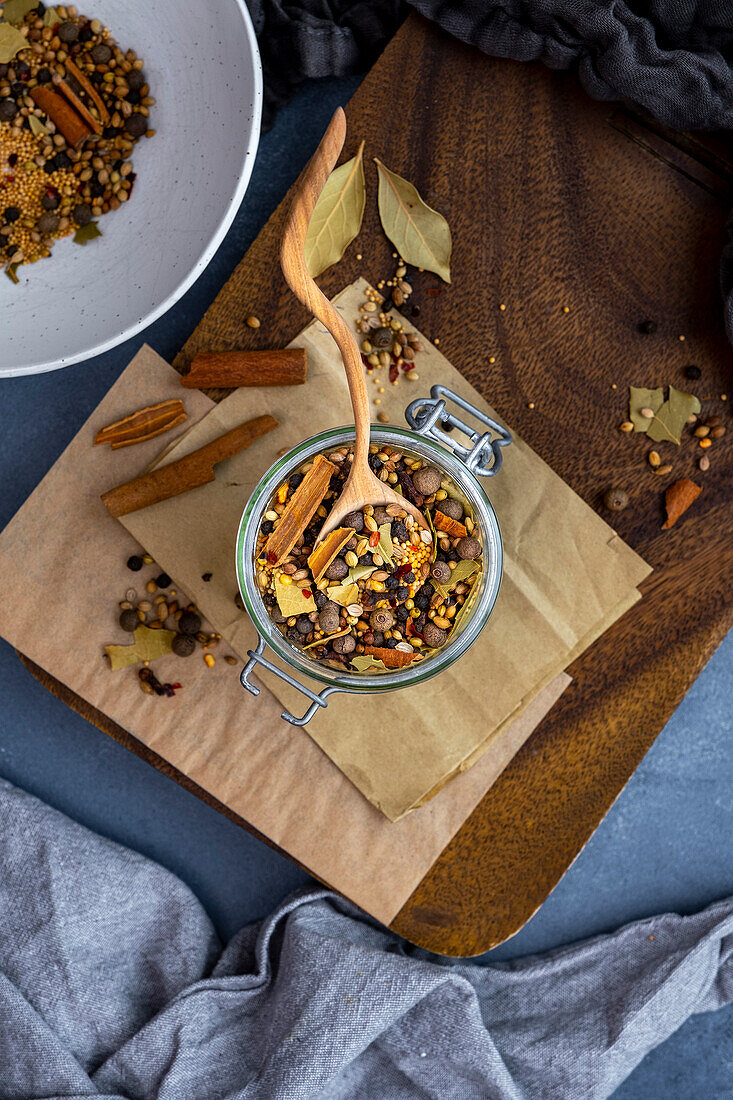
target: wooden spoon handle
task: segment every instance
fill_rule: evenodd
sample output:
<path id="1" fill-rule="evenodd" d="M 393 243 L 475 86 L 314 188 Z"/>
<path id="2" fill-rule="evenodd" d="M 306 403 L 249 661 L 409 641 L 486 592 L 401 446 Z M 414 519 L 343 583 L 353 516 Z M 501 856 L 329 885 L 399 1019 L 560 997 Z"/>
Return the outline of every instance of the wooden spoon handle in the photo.
<path id="1" fill-rule="evenodd" d="M 346 321 L 320 290 L 308 271 L 304 255 L 304 246 L 310 218 L 318 198 L 341 152 L 346 134 L 346 119 L 342 109 L 338 107 L 315 153 L 301 175 L 287 219 L 281 249 L 281 264 L 286 280 L 294 294 L 329 331 L 339 347 L 347 377 L 356 428 L 355 464 L 367 465 L 370 425 L 369 404 L 360 351 L 354 335 Z"/>

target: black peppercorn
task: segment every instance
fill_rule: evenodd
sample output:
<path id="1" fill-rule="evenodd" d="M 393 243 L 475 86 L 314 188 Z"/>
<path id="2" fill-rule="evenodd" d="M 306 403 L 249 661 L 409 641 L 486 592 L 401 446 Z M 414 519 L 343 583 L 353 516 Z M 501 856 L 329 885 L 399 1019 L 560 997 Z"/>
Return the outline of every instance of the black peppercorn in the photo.
<path id="1" fill-rule="evenodd" d="M 3 216 L 6 223 L 11 224 L 17 221 L 21 217 L 21 212 L 19 208 L 12 206 L 5 208 Z"/>
<path id="2" fill-rule="evenodd" d="M 134 609 L 126 609 L 121 612 L 119 619 L 119 625 L 123 631 L 132 633 L 136 630 L 140 623 L 137 613 Z"/>
<path id="3" fill-rule="evenodd" d="M 684 369 L 684 374 L 687 379 L 692 380 L 698 380 L 701 376 L 701 369 L 697 365 L 689 364 Z"/>
<path id="4" fill-rule="evenodd" d="M 181 616 L 178 622 L 178 628 L 180 633 L 187 635 L 194 635 L 200 631 L 201 627 L 201 617 L 195 612 L 186 611 Z"/>
<path id="5" fill-rule="evenodd" d="M 9 121 L 13 119 L 17 113 L 18 108 L 14 100 L 10 96 L 0 100 L 0 120 Z"/>
<path id="6" fill-rule="evenodd" d="M 166 573 L 160 573 L 156 579 L 155 577 L 155 582 L 159 588 L 166 588 L 170 586 L 172 582 L 170 576 Z"/>
<path id="7" fill-rule="evenodd" d="M 36 75 L 36 79 L 38 84 L 45 84 L 50 83 L 52 79 L 52 75 L 50 69 L 43 67 L 39 69 Z"/>
<path id="8" fill-rule="evenodd" d="M 213 574 L 210 572 L 205 572 L 201 577 L 202 581 L 206 583 L 210 582 L 212 578 Z"/>
<path id="9" fill-rule="evenodd" d="M 643 334 L 654 334 L 657 330 L 658 326 L 656 322 L 650 319 L 647 319 L 640 322 L 637 327 L 639 332 Z"/>
<path id="10" fill-rule="evenodd" d="M 195 638 L 190 634 L 184 633 L 179 633 L 175 635 L 171 644 L 172 650 L 178 657 L 188 657 L 194 653 L 196 646 Z"/>
<path id="11" fill-rule="evenodd" d="M 143 562 L 141 557 L 137 555 L 133 555 L 128 558 L 126 565 L 132 571 L 136 572 L 142 570 Z"/>

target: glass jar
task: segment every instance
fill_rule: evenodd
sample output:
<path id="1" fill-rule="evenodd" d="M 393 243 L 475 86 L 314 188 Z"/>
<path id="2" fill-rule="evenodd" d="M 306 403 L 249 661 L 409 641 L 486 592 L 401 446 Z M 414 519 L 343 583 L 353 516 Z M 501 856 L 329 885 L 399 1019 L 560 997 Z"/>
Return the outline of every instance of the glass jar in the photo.
<path id="1" fill-rule="evenodd" d="M 488 621 L 499 592 L 503 567 L 503 549 L 499 525 L 493 508 L 478 478 L 494 476 L 502 465 L 502 448 L 511 442 L 511 433 L 448 388 L 439 385 L 432 387 L 430 397 L 413 400 L 404 413 L 410 429 L 372 424 L 370 442 L 389 445 L 423 458 L 450 477 L 468 501 L 481 534 L 483 549 L 483 569 L 472 598 L 472 605 L 448 643 L 428 659 L 389 672 L 373 675 L 337 670 L 315 660 L 289 642 L 269 616 L 258 587 L 255 566 L 255 544 L 261 520 L 277 487 L 313 456 L 354 442 L 354 425 L 335 428 L 303 441 L 273 464 L 254 489 L 240 522 L 236 546 L 236 570 L 241 597 L 259 636 L 258 646 L 247 654 L 250 658 L 241 675 L 241 683 L 252 695 L 260 692 L 249 676 L 261 665 L 301 692 L 311 703 L 300 719 L 286 711 L 282 718 L 294 725 L 305 725 L 334 692 L 377 694 L 422 683 L 447 668 L 468 650 Z M 267 646 L 294 672 L 325 685 L 318 693 L 265 656 Z M 487 429 L 480 433 L 447 406 L 451 402 Z M 452 438 L 442 426 L 461 432 L 470 442 L 471 446 Z"/>

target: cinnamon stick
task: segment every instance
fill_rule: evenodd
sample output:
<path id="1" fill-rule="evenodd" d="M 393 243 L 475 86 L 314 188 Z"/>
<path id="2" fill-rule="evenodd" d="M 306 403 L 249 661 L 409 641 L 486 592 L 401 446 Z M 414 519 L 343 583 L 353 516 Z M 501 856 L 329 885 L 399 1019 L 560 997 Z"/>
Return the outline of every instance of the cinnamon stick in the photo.
<path id="1" fill-rule="evenodd" d="M 70 146 L 76 148 L 86 139 L 90 136 L 93 131 L 79 114 L 62 95 L 45 85 L 40 85 L 30 90 L 30 94 L 34 101 L 55 125 Z"/>
<path id="2" fill-rule="evenodd" d="M 268 538 L 263 549 L 263 554 L 269 568 L 277 565 L 288 554 L 299 537 L 305 530 L 328 490 L 330 479 L 337 471 L 337 467 L 322 455 L 316 455 L 313 464 L 290 499 L 283 512 L 278 525 Z"/>
<path id="3" fill-rule="evenodd" d="M 262 415 L 242 424 L 181 459 L 103 493 L 101 499 L 111 516 L 118 517 L 149 506 L 215 480 L 214 466 L 225 459 L 231 457 L 252 444 L 257 439 L 278 426 L 278 421 L 270 415 Z"/>
<path id="4" fill-rule="evenodd" d="M 161 403 L 141 409 L 101 429 L 94 438 L 94 445 L 109 443 L 113 450 L 147 440 L 166 432 L 186 420 L 186 414 L 182 402 L 177 399 L 171 399 Z"/>
<path id="5" fill-rule="evenodd" d="M 81 117 L 94 133 L 101 135 L 103 131 L 103 127 L 100 121 L 96 119 L 76 93 L 75 93 L 64 79 L 60 77 L 54 80 L 54 84 L 76 110 Z"/>
<path id="6" fill-rule="evenodd" d="M 400 668 L 405 666 L 415 659 L 418 654 L 414 651 L 411 653 L 404 652 L 396 649 L 366 645 L 364 649 L 365 654 L 370 655 L 377 659 L 381 660 L 384 665 L 389 668 Z M 322 639 L 325 641 L 331 639 Z"/>
<path id="7" fill-rule="evenodd" d="M 307 375 L 307 352 L 302 347 L 265 351 L 229 351 L 201 353 L 194 358 L 189 373 L 181 378 L 181 383 L 184 387 L 191 388 L 298 385 L 305 383 Z"/>
<path id="8" fill-rule="evenodd" d="M 70 57 L 66 59 L 65 66 L 67 74 L 71 74 L 92 101 L 99 113 L 101 121 L 105 125 L 109 124 L 110 118 L 109 112 L 103 100 L 92 83 L 80 69 L 75 64 Z"/>

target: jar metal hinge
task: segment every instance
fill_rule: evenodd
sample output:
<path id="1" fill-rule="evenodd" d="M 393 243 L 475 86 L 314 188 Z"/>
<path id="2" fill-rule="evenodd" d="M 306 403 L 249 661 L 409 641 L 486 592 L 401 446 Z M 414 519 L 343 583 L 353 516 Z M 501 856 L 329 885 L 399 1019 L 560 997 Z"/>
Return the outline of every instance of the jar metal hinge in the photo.
<path id="1" fill-rule="evenodd" d="M 431 387 L 430 398 L 418 398 L 406 408 L 405 417 L 409 425 L 421 435 L 432 438 L 461 458 L 469 470 L 478 476 L 489 477 L 498 473 L 502 464 L 502 448 L 512 443 L 511 432 L 481 411 L 474 405 L 445 386 L 438 384 Z M 447 401 L 452 402 L 490 430 L 479 433 L 457 415 L 448 409 Z M 465 446 L 442 429 L 439 425 L 448 425 L 461 431 L 471 442 L 472 446 Z"/>
<path id="2" fill-rule="evenodd" d="M 275 665 L 267 658 L 263 656 L 266 644 L 265 639 L 260 635 L 256 649 L 248 651 L 249 660 L 241 673 L 240 680 L 244 688 L 252 695 L 256 696 L 260 694 L 260 687 L 251 681 L 249 677 L 259 664 L 296 689 L 311 701 L 310 705 L 303 716 L 299 718 L 295 716 L 287 710 L 283 712 L 282 718 L 292 725 L 300 727 L 305 726 L 313 717 L 318 710 L 327 706 L 327 696 L 345 689 L 328 686 L 319 693 L 315 693 L 284 670 Z"/>

